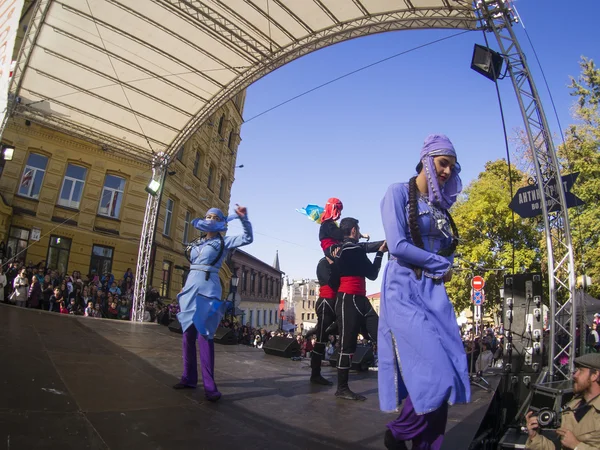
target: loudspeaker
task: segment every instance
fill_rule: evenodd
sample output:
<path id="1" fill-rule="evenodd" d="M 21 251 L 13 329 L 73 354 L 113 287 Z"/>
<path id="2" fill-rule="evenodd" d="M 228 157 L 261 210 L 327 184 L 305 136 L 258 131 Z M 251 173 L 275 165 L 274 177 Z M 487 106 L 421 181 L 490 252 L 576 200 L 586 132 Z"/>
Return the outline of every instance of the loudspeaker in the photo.
<path id="1" fill-rule="evenodd" d="M 178 333 L 181 334 L 183 333 L 182 327 L 180 323 L 177 318 L 173 318 L 168 325 L 169 330 L 172 332 Z"/>
<path id="2" fill-rule="evenodd" d="M 214 342 L 219 344 L 226 345 L 236 345 L 237 342 L 234 331 L 230 328 L 224 327 L 218 327 L 215 333 L 214 338 Z"/>
<path id="3" fill-rule="evenodd" d="M 523 372 L 536 373 L 540 372 L 544 362 L 543 353 L 544 332 L 543 327 L 544 323 L 542 297 L 542 275 L 538 273 L 524 273 L 526 274 L 505 275 L 504 280 L 504 326 L 505 334 L 503 355 L 505 371 L 509 373 L 519 373 Z"/>
<path id="4" fill-rule="evenodd" d="M 270 355 L 283 357 L 290 358 L 296 356 L 300 356 L 300 346 L 296 340 L 297 339 L 278 336 L 274 336 L 265 343 L 263 345 L 263 349 L 266 354 Z"/>
<path id="5" fill-rule="evenodd" d="M 372 347 L 363 345 L 358 345 L 352 359 L 351 370 L 362 371 L 368 370 L 368 367 L 370 367 L 374 361 L 374 355 Z M 331 366 L 336 367 L 338 362 L 339 356 L 339 352 L 336 350 L 331 356 L 329 360 Z"/>

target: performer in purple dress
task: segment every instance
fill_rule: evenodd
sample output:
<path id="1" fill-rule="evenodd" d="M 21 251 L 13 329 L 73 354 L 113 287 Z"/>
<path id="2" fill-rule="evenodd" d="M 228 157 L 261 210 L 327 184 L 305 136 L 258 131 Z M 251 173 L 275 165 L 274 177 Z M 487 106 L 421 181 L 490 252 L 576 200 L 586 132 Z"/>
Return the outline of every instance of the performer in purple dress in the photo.
<path id="1" fill-rule="evenodd" d="M 247 209 L 238 205 L 235 215 L 227 217 L 217 208 L 209 209 L 204 219 L 194 219 L 191 225 L 207 234 L 187 245 L 186 254 L 191 264 L 190 271 L 184 287 L 177 297 L 180 310 L 177 316 L 183 331 L 183 357 L 184 369 L 180 382 L 175 385 L 175 389 L 195 388 L 198 380 L 196 352 L 196 340 L 199 344 L 202 370 L 202 378 L 206 398 L 210 401 L 218 401 L 221 397 L 214 380 L 214 334 L 225 311 L 226 304 L 221 299 L 221 285 L 218 273 L 228 250 L 249 244 L 253 241 L 252 228 L 247 216 Z M 221 236 L 227 230 L 227 222 L 235 218 L 240 218 L 244 233 L 236 236 Z"/>
<path id="2" fill-rule="evenodd" d="M 407 183 L 398 183 L 390 186 L 381 203 L 382 218 L 390 257 L 385 269 L 382 287 L 380 318 L 378 330 L 378 373 L 380 406 L 383 411 L 397 411 L 404 399 L 400 416 L 386 426 L 385 444 L 387 448 L 406 449 L 405 441 L 412 441 L 412 449 L 440 449 L 443 440 L 449 404 L 464 403 L 470 401 L 470 388 L 466 358 L 453 307 L 448 298 L 444 284 L 451 279 L 451 267 L 458 237 L 457 230 L 448 211 L 462 188 L 455 148 L 445 135 L 432 135 L 426 139 L 421 152 L 416 176 Z"/>

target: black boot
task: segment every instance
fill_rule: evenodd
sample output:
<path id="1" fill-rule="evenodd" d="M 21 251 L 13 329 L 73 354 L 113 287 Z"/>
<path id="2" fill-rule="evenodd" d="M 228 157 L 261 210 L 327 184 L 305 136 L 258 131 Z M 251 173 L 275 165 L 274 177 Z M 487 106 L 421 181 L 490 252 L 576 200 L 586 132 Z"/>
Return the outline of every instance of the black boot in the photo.
<path id="1" fill-rule="evenodd" d="M 335 396 L 338 398 L 357 401 L 363 401 L 367 398 L 350 390 L 348 385 L 349 369 L 338 369 L 338 383 L 337 390 Z"/>
<path id="2" fill-rule="evenodd" d="M 407 447 L 404 441 L 402 441 L 396 440 L 392 433 L 390 429 L 387 429 L 385 433 L 384 440 L 384 444 L 387 449 L 394 450 L 407 450 Z"/>
<path id="3" fill-rule="evenodd" d="M 327 386 L 333 385 L 333 383 L 321 376 L 321 367 L 322 355 L 317 354 L 313 351 L 311 354 L 311 373 L 310 382 L 314 384 L 322 385 Z"/>

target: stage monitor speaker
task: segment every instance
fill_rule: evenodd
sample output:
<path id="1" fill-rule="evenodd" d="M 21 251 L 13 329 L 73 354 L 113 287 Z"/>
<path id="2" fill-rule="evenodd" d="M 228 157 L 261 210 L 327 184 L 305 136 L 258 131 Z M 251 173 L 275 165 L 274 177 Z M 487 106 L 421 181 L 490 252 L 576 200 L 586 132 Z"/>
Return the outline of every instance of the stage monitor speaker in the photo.
<path id="1" fill-rule="evenodd" d="M 223 327 L 218 327 L 215 333 L 214 338 L 214 342 L 219 344 L 226 345 L 237 345 L 237 340 L 234 332 L 231 328 Z"/>
<path id="2" fill-rule="evenodd" d="M 371 346 L 362 345 L 358 345 L 352 359 L 352 362 L 351 366 L 352 370 L 361 371 L 365 371 L 371 366 L 374 361 L 374 355 L 373 350 Z M 331 356 L 329 360 L 331 366 L 336 368 L 339 357 L 339 352 L 336 350 Z"/>
<path id="3" fill-rule="evenodd" d="M 300 356 L 300 346 L 296 340 L 297 339 L 278 336 L 274 336 L 265 343 L 263 345 L 263 349 L 266 354 L 270 355 L 283 357 L 290 358 L 296 356 Z"/>
<path id="4" fill-rule="evenodd" d="M 509 373 L 519 373 L 524 372 L 537 373 L 541 371 L 544 361 L 543 355 L 544 351 L 544 318 L 542 298 L 542 275 L 538 273 L 527 273 L 523 274 L 506 275 L 504 279 L 504 288 L 503 321 L 505 333 L 503 358 L 505 371 Z"/>
<path id="5" fill-rule="evenodd" d="M 182 327 L 180 323 L 177 318 L 173 318 L 168 325 L 169 330 L 172 332 L 178 333 L 181 334 L 183 333 Z"/>

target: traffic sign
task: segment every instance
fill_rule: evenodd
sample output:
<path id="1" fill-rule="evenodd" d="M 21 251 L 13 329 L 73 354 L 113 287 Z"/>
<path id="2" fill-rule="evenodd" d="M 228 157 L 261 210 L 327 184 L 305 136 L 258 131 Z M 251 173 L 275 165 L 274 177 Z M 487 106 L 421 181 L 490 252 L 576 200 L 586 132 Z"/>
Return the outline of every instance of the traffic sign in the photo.
<path id="1" fill-rule="evenodd" d="M 474 290 L 478 291 L 482 290 L 485 284 L 485 283 L 484 279 L 480 276 L 474 276 L 471 281 L 471 285 Z"/>
<path id="2" fill-rule="evenodd" d="M 520 216 L 524 218 L 530 218 L 542 214 L 542 208 L 539 189 L 537 184 L 525 187 L 519 189 L 510 203 L 508 207 Z M 578 176 L 579 172 L 565 175 L 561 177 L 565 195 L 566 205 L 568 208 L 585 204 L 582 200 L 569 191 L 572 187 Z M 546 188 L 546 200 L 549 212 L 554 212 L 559 210 L 559 204 L 557 200 L 556 181 L 550 181 Z"/>
<path id="3" fill-rule="evenodd" d="M 475 305 L 479 306 L 483 304 L 485 300 L 485 295 L 483 290 L 473 290 L 472 293 L 472 301 Z"/>

